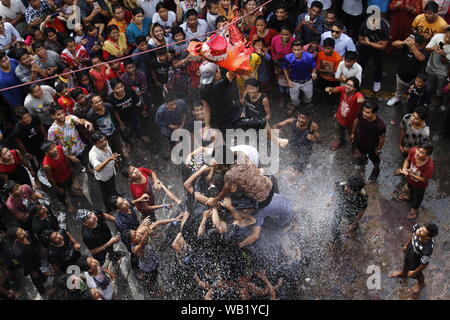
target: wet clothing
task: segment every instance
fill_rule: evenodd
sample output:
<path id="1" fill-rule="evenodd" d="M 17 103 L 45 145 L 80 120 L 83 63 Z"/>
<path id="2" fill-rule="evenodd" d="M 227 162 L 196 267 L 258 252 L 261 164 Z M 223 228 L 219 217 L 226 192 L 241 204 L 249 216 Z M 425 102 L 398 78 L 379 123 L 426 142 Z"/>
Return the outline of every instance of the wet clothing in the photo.
<path id="1" fill-rule="evenodd" d="M 356 92 L 350 95 L 345 92 L 345 86 L 339 86 L 335 88 L 340 94 L 340 103 L 336 115 L 336 119 L 338 123 L 342 126 L 346 128 L 352 128 L 354 121 L 360 112 L 361 110 L 361 104 L 356 101 L 360 97 L 364 97 L 360 92 Z"/>
<path id="2" fill-rule="evenodd" d="M 102 212 L 98 210 L 93 210 L 94 214 L 96 215 L 98 220 L 96 228 L 88 228 L 83 225 L 82 232 L 81 231 L 83 241 L 86 246 L 90 251 L 101 246 L 108 242 L 112 236 L 111 232 L 107 224 Z M 99 261 L 101 266 L 105 261 L 107 252 L 112 252 L 113 247 L 111 246 L 105 250 L 92 256 Z"/>
<path id="3" fill-rule="evenodd" d="M 409 150 L 408 159 L 411 163 L 409 169 L 416 175 L 430 179 L 433 177 L 434 171 L 434 161 L 430 156 L 423 166 L 418 166 L 416 162 L 415 155 L 416 155 L 417 147 L 415 147 Z M 409 185 L 415 188 L 424 189 L 428 186 L 428 182 L 421 182 L 413 178 L 407 177 L 408 185 Z"/>
<path id="4" fill-rule="evenodd" d="M 248 94 L 245 97 L 244 108 L 245 118 L 264 118 L 266 114 L 265 111 L 263 103 L 264 98 L 266 98 L 266 94 L 260 94 L 260 96 L 256 101 L 252 101 L 252 100 Z"/>
<path id="5" fill-rule="evenodd" d="M 143 174 L 145 178 L 145 182 L 141 184 L 131 183 L 130 186 L 130 190 L 132 195 L 135 200 L 139 198 L 144 194 L 149 194 L 150 199 L 144 203 L 149 206 L 154 206 L 155 202 L 154 199 L 154 195 L 152 189 L 152 182 L 151 178 L 152 170 L 143 167 L 139 167 L 138 170 Z M 156 221 L 155 214 L 154 210 L 143 209 L 143 202 L 138 202 L 140 203 L 136 203 L 136 207 L 141 213 L 144 218 L 150 216 L 153 221 Z"/>
<path id="6" fill-rule="evenodd" d="M 43 161 L 43 166 L 50 166 L 51 170 L 51 174 L 54 181 L 59 185 L 65 184 L 72 177 L 72 173 L 70 168 L 68 162 L 69 161 L 64 154 L 63 149 L 61 145 L 57 145 L 58 154 L 58 158 L 54 159 L 46 155 Z"/>
<path id="7" fill-rule="evenodd" d="M 9 180 L 13 180 L 20 184 L 24 184 L 31 185 L 31 181 L 28 173 L 24 165 L 20 159 L 17 150 L 10 150 L 11 153 L 14 159 L 14 164 L 0 164 L 0 174 L 6 174 Z"/>
<path id="8" fill-rule="evenodd" d="M 116 227 L 123 237 L 128 231 L 129 230 L 136 230 L 139 226 L 138 215 L 138 211 L 135 206 L 131 205 L 130 205 L 130 209 L 131 213 L 130 214 L 117 211 L 115 215 L 115 221 Z M 127 199 L 129 202 L 131 204 L 131 200 Z"/>
<path id="9" fill-rule="evenodd" d="M 79 251 L 75 249 L 73 244 L 70 240 L 65 230 L 59 230 L 59 233 L 63 236 L 64 240 L 64 245 L 61 247 L 57 247 L 50 244 L 49 249 L 48 256 L 48 260 L 50 264 L 54 264 L 58 266 L 63 273 L 66 272 L 67 268 L 72 265 L 76 265 L 77 260 L 82 256 Z"/>
<path id="10" fill-rule="evenodd" d="M 269 205 L 253 213 L 253 215 L 256 219 L 256 223 L 252 226 L 262 227 L 267 217 L 271 217 L 271 223 L 277 227 L 284 227 L 292 220 L 294 213 L 293 209 L 293 205 L 289 198 L 281 194 L 275 193 Z"/>
<path id="11" fill-rule="evenodd" d="M 427 242 L 422 242 L 419 238 L 415 233 L 421 226 L 420 224 L 413 225 L 414 236 L 413 234 L 411 242 L 408 246 L 405 252 L 404 264 L 404 268 L 408 271 L 413 271 L 417 269 L 421 265 L 428 265 L 434 248 L 434 239 L 432 239 Z M 416 275 L 416 279 L 422 275 L 422 271 L 420 274 Z"/>
<path id="12" fill-rule="evenodd" d="M 46 239 L 43 239 L 41 235 L 43 231 L 47 229 L 55 231 L 58 231 L 60 227 L 59 228 L 59 223 L 57 219 L 52 212 L 50 208 L 46 208 L 48 209 L 47 213 L 48 217 L 44 219 L 40 219 L 38 216 L 34 216 L 32 222 L 32 226 L 34 233 L 36 237 L 41 243 L 44 247 L 48 247 L 48 243 Z"/>
<path id="13" fill-rule="evenodd" d="M 412 114 L 410 113 L 404 116 L 400 124 L 400 128 L 406 132 L 402 142 L 401 143 L 403 147 L 409 148 L 430 142 L 430 128 L 426 125 L 419 129 L 414 128 L 411 123 Z"/>
<path id="14" fill-rule="evenodd" d="M 298 122 L 296 117 L 292 125 L 292 130 L 293 136 L 292 140 L 290 144 L 293 150 L 296 155 L 293 165 L 299 172 L 303 172 L 306 167 L 309 163 L 312 154 L 313 148 L 313 142 L 307 139 L 307 134 L 314 134 L 311 128 L 312 122 L 310 119 L 308 122 L 305 131 L 297 127 Z"/>
<path id="15" fill-rule="evenodd" d="M 42 161 L 45 155 L 45 154 L 40 148 L 45 139 L 42 135 L 39 129 L 39 126 L 41 123 L 38 117 L 32 117 L 31 123 L 27 125 L 24 125 L 19 122 L 16 123 L 12 133 L 12 136 L 16 139 L 20 139 L 29 153 L 37 157 L 38 161 Z"/>
<path id="16" fill-rule="evenodd" d="M 379 165 L 380 161 L 380 156 L 376 153 L 379 143 L 379 138 L 386 134 L 386 126 L 381 118 L 377 116 L 374 121 L 370 121 L 364 118 L 361 113 L 358 115 L 359 123 L 357 138 L 355 145 L 363 157 L 368 157 L 374 165 Z"/>

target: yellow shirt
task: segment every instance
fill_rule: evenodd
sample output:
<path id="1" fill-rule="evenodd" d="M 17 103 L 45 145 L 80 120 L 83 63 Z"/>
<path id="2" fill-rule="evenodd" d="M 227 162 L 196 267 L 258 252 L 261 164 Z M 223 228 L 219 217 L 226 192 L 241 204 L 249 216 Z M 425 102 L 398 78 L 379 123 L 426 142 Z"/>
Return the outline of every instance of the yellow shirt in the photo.
<path id="1" fill-rule="evenodd" d="M 239 8 L 235 5 L 231 7 L 231 5 L 228 9 L 228 13 L 227 10 L 220 4 L 219 3 L 218 10 L 218 15 L 220 16 L 224 16 L 229 22 L 234 16 L 234 11 Z"/>
<path id="2" fill-rule="evenodd" d="M 438 18 L 433 24 L 429 24 L 426 20 L 424 14 L 419 14 L 414 20 L 412 24 L 412 27 L 417 29 L 419 33 L 427 39 L 431 39 L 436 33 L 442 33 L 444 27 L 448 25 L 447 24 L 445 20 L 441 17 L 439 15 Z"/>
<path id="3" fill-rule="evenodd" d="M 122 57 L 125 53 L 127 49 L 127 42 L 126 37 L 124 33 L 119 33 L 119 37 L 118 42 L 117 44 L 110 41 L 111 40 L 107 40 L 103 43 L 103 47 L 102 49 L 106 51 L 111 55 L 113 55 L 117 57 Z"/>
<path id="4" fill-rule="evenodd" d="M 126 30 L 128 25 L 125 20 L 124 18 L 124 20 L 120 22 L 113 18 L 113 20 L 112 18 L 108 24 L 108 26 L 112 25 L 116 25 L 121 33 L 126 33 Z"/>

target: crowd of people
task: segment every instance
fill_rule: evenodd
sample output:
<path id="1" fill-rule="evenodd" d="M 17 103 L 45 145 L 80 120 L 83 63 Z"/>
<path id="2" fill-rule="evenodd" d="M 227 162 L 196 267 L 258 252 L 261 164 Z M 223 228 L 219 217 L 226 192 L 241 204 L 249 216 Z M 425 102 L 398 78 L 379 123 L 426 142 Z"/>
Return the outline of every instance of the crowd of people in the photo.
<path id="1" fill-rule="evenodd" d="M 276 297 L 284 278 L 269 279 L 264 270 L 252 270 L 246 257 L 257 254 L 257 244 L 264 229 L 286 230 L 297 218 L 292 200 L 278 190 L 276 178 L 260 168 L 258 150 L 248 145 L 227 146 L 221 142 L 226 130 L 239 128 L 264 130 L 271 142 L 291 149 L 296 158 L 291 167 L 296 174 L 302 175 L 309 164 L 315 144 L 321 140 L 318 121 L 319 105 L 339 94 L 339 102 L 335 116 L 336 138 L 330 147 L 333 152 L 349 143 L 354 163 L 363 167 L 370 160 L 374 166 L 368 180 L 355 176 L 337 184 L 332 201 L 336 207 L 331 242 L 340 244 L 342 230 L 349 238 L 353 235 L 368 205 L 368 196 L 364 189 L 366 183 L 375 183 L 380 175 L 380 157 L 386 138 L 386 125 L 379 115 L 380 102 L 366 97 L 359 89 L 365 77 L 373 78 L 372 92 L 382 91 L 384 74 L 383 63 L 392 54 L 402 55 L 396 74 L 396 92 L 386 106 L 399 108 L 405 94 L 407 98 L 398 145 L 405 162 L 395 173 L 407 179 L 399 199 L 412 202 L 407 218 L 416 220 L 427 187 L 435 169 L 432 143 L 450 132 L 450 110 L 442 117 L 439 132 L 431 137 L 428 120 L 430 112 L 438 108 L 446 110 L 450 90 L 449 71 L 450 46 L 450 5 L 446 0 L 311 0 L 280 1 L 229 0 L 0 0 L 0 86 L 2 118 L 0 156 L 1 199 L 0 298 L 19 299 L 19 290 L 14 279 L 19 272 L 29 276 L 42 297 L 52 297 L 56 290 L 63 291 L 67 299 L 111 299 L 115 296 L 114 281 L 117 275 L 104 267 L 105 261 L 117 261 L 129 254 L 131 267 L 153 296 L 164 296 L 164 289 L 158 286 L 159 258 L 154 239 L 164 231 L 184 273 L 182 281 L 192 283 L 191 289 L 206 299 Z M 159 137 L 149 133 L 155 127 L 168 146 L 159 150 L 161 161 L 168 161 L 176 142 L 170 138 L 177 129 L 188 129 L 194 137 L 201 137 L 200 146 L 187 156 L 180 170 L 187 196 L 174 195 L 151 169 L 133 165 L 134 155 L 138 153 L 137 141 L 149 147 Z M 187 51 L 190 41 L 204 42 L 213 34 L 231 37 L 227 32 L 230 23 L 238 27 L 252 53 L 248 55 L 252 71 L 228 70 Z M 413 238 L 405 247 L 406 255 L 404 268 L 391 277 L 409 276 L 419 281 L 411 290 L 418 293 L 425 285 L 422 271 L 429 263 L 438 229 L 435 224 L 415 225 Z M 103 206 L 93 210 L 74 207 L 69 199 L 83 195 L 80 174 L 92 176 L 102 195 Z M 60 203 L 82 228 L 82 243 L 78 242 L 67 228 L 63 227 L 55 211 L 55 202 Z M 68 288 L 67 283 L 75 277 L 66 271 L 74 265 L 81 269 L 82 288 Z M 116 177 L 120 171 L 128 180 L 131 199 L 117 191 Z M 170 219 L 157 219 L 156 212 L 163 208 L 171 208 L 178 213 Z M 289 140 L 275 137 L 271 130 L 287 127 L 293 138 Z M 287 119 L 277 123 L 272 120 L 275 100 Z M 154 190 L 163 191 L 173 203 L 156 204 Z M 379 6 L 380 16 L 365 11 L 371 5 Z M 366 66 L 370 59 L 373 63 L 373 77 L 368 76 Z M 129 252 L 114 249 L 117 242 L 122 242 Z M 58 280 L 50 286 L 45 280 L 52 274 Z M 44 260 L 52 266 L 48 272 L 42 271 Z M 81 254 L 82 244 L 90 252 L 89 256 Z"/>

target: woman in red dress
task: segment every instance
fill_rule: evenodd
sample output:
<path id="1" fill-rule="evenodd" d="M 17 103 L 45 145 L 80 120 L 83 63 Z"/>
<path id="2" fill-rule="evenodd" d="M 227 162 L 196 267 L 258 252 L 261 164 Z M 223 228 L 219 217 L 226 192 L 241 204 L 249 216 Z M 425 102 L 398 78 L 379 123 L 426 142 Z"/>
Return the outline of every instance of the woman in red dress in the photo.
<path id="1" fill-rule="evenodd" d="M 414 19 L 417 15 L 422 13 L 422 0 L 392 0 L 388 7 L 391 12 L 391 27 L 390 32 L 391 42 L 398 40 L 402 40 L 406 39 L 411 32 L 411 26 Z M 393 48 L 390 45 L 388 51 L 392 52 Z"/>
<path id="2" fill-rule="evenodd" d="M 265 47 L 270 48 L 272 40 L 272 38 L 279 34 L 273 29 L 267 28 L 267 23 L 264 17 L 262 16 L 258 16 L 255 21 L 255 25 L 251 28 L 250 33 L 248 38 L 250 43 L 258 39 L 263 39 Z"/>

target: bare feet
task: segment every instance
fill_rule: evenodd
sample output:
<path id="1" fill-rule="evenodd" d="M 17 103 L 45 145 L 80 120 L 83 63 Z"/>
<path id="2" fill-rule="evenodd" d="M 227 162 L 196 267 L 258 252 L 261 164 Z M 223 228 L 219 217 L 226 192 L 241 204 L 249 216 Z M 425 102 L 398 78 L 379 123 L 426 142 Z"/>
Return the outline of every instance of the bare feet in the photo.
<path id="1" fill-rule="evenodd" d="M 399 200 L 404 201 L 408 201 L 410 199 L 408 194 L 404 193 L 403 193 L 399 195 L 398 198 Z"/>
<path id="2" fill-rule="evenodd" d="M 404 278 L 408 276 L 402 271 L 395 271 L 389 274 L 390 279 L 391 278 Z"/>
<path id="3" fill-rule="evenodd" d="M 418 294 L 423 288 L 424 286 L 425 288 L 425 283 L 418 283 L 416 284 L 410 288 L 409 289 L 410 292 L 414 294 Z"/>
<path id="4" fill-rule="evenodd" d="M 417 209 L 411 209 L 409 215 L 406 217 L 411 220 L 412 220 L 416 219 L 418 211 Z"/>

